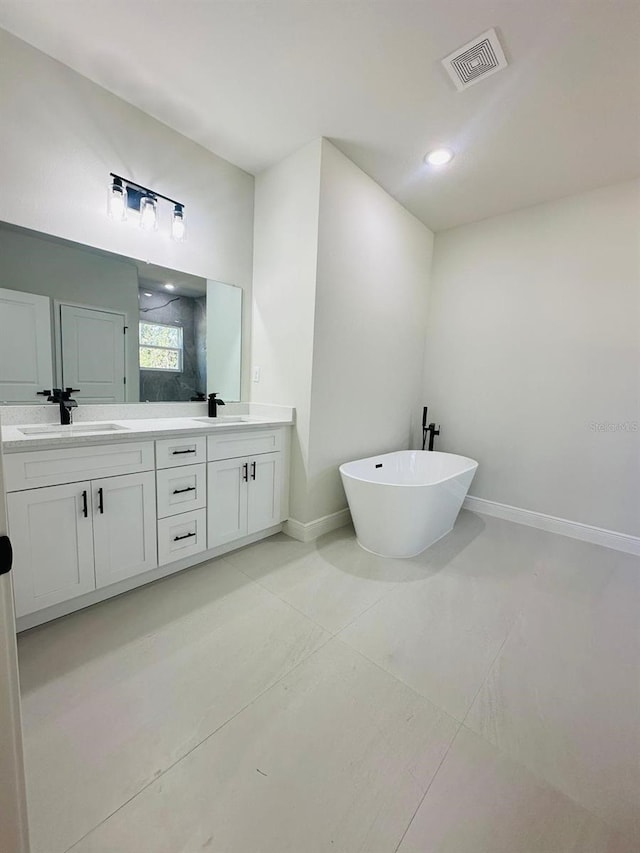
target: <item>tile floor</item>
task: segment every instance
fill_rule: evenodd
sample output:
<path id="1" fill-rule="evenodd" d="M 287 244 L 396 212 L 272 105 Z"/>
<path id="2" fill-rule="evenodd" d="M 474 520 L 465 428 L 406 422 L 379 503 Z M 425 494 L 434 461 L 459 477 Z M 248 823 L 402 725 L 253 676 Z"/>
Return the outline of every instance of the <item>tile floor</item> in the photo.
<path id="1" fill-rule="evenodd" d="M 463 511 L 452 534 L 425 553 L 411 560 L 380 559 L 360 550 L 349 527 L 306 545 L 281 535 L 21 635 L 19 642 L 33 853 L 322 853 L 638 853 L 640 844 L 640 558 Z"/>

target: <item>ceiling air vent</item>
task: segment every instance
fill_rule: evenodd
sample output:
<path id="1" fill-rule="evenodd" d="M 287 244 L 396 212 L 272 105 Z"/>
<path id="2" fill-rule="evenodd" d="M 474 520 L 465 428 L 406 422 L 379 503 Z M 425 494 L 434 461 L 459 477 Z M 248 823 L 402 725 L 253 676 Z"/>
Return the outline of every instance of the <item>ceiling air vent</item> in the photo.
<path id="1" fill-rule="evenodd" d="M 469 87 L 506 67 L 508 64 L 501 46 L 495 29 L 490 29 L 469 42 L 441 61 L 459 92 Z"/>

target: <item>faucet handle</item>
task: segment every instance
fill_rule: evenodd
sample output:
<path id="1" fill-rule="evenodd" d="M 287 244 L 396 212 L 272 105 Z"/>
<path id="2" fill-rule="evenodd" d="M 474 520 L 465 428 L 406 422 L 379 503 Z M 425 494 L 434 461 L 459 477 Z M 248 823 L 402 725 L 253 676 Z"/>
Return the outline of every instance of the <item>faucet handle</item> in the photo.
<path id="1" fill-rule="evenodd" d="M 65 394 L 69 395 L 73 393 L 79 393 L 80 391 L 80 389 L 75 389 L 68 387 L 65 390 Z"/>
<path id="2" fill-rule="evenodd" d="M 36 395 L 47 396 L 47 397 L 51 395 L 51 389 L 47 389 L 42 391 L 36 392 Z"/>

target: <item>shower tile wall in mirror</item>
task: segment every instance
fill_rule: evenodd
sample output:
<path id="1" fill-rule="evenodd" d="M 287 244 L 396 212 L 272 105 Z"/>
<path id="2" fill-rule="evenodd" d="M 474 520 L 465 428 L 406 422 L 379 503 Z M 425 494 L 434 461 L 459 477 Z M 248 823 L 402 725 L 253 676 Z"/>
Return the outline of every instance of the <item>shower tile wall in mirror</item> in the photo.
<path id="1" fill-rule="evenodd" d="M 79 403 L 187 401 L 201 393 L 216 391 L 227 401 L 240 400 L 241 376 L 242 292 L 238 287 L 150 264 L 0 222 L 0 402 L 6 404 L 45 403 L 39 392 L 54 387 L 73 387 Z"/>

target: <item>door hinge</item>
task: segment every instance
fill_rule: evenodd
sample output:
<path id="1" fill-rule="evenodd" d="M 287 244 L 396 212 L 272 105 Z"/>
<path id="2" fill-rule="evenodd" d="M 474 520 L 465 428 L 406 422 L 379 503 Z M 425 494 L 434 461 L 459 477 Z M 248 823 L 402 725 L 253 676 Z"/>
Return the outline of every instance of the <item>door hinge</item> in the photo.
<path id="1" fill-rule="evenodd" d="M 0 536 L 0 575 L 5 574 L 10 572 L 12 568 L 13 556 L 13 551 L 11 542 L 8 536 L 2 535 L 4 536 Z"/>
<path id="2" fill-rule="evenodd" d="M 126 335 L 128 327 L 128 326 L 124 325 L 126 326 L 123 326 L 123 334 L 125 334 Z"/>

